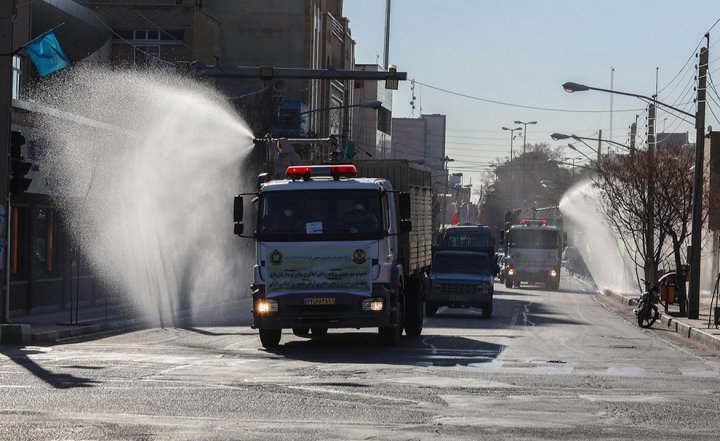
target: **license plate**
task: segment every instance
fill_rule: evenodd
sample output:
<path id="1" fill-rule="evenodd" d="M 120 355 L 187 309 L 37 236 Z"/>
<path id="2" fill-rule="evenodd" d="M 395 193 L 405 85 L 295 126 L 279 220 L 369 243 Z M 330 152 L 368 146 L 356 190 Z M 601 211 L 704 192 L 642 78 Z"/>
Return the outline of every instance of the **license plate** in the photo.
<path id="1" fill-rule="evenodd" d="M 469 297 L 465 296 L 452 295 L 448 297 L 450 301 L 467 301 Z"/>
<path id="2" fill-rule="evenodd" d="M 304 300 L 304 304 L 307 305 L 334 305 L 335 303 L 335 298 L 307 298 L 305 299 Z"/>

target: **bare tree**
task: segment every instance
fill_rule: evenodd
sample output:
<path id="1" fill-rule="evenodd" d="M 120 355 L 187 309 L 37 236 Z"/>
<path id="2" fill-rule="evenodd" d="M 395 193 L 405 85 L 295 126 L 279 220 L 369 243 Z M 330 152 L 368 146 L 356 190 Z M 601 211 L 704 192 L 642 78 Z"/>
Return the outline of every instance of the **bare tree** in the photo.
<path id="1" fill-rule="evenodd" d="M 616 233 L 636 267 L 645 269 L 644 277 L 648 283 L 653 284 L 652 278 L 657 272 L 665 241 L 665 231 L 654 229 L 655 221 L 651 207 L 651 193 L 655 188 L 651 181 L 657 161 L 655 156 L 643 151 L 637 151 L 632 154 L 615 156 L 597 164 L 597 173 L 593 179 L 593 183 L 599 190 L 601 197 L 600 205 L 608 225 Z M 648 246 L 650 237 L 654 237 L 654 246 L 651 251 Z"/>

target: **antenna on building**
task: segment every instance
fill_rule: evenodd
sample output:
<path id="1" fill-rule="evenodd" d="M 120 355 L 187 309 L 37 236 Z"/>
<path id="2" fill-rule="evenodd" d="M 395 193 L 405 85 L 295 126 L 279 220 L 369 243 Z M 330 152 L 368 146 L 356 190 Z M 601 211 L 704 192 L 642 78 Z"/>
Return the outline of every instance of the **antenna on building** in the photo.
<path id="1" fill-rule="evenodd" d="M 415 81 L 413 78 L 411 81 L 411 99 L 410 103 L 411 107 L 411 112 L 410 117 L 413 118 L 415 117 L 415 102 L 416 98 L 415 93 Z"/>

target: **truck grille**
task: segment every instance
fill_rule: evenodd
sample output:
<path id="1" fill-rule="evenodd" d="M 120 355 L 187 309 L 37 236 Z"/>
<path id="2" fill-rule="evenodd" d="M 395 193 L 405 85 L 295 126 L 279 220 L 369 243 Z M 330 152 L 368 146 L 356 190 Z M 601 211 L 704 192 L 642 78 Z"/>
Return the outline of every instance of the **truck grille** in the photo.
<path id="1" fill-rule="evenodd" d="M 338 305 L 288 305 L 283 308 L 290 312 L 295 313 L 334 313 L 353 312 L 356 308 L 353 307 L 353 305 L 345 304 L 340 304 Z"/>
<path id="2" fill-rule="evenodd" d="M 450 294 L 466 294 L 487 293 L 488 288 L 482 285 L 472 284 L 454 284 L 442 283 L 437 285 L 432 290 L 439 293 Z"/>

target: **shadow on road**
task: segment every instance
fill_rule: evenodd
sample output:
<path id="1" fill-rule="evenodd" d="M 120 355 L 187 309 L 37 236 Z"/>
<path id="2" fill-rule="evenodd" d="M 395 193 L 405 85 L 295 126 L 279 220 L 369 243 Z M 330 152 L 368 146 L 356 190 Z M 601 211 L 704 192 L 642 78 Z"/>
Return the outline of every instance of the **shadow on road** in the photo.
<path id="1" fill-rule="evenodd" d="M 18 365 L 24 368 L 37 378 L 45 382 L 56 389 L 67 389 L 83 387 L 91 387 L 99 382 L 88 378 L 80 377 L 65 373 L 56 373 L 44 368 L 28 357 L 33 354 L 43 353 L 41 351 L 24 349 L 19 347 L 0 347 L 0 353 L 6 356 Z M 93 369 L 87 366 L 82 369 Z M 77 368 L 71 366 L 70 368 Z"/>
<path id="2" fill-rule="evenodd" d="M 440 328 L 486 329 L 503 329 L 530 324 L 534 326 L 548 326 L 560 324 L 575 325 L 590 325 L 585 321 L 578 321 L 567 315 L 560 305 L 556 307 L 528 301 L 527 294 L 514 298 L 507 296 L 496 297 L 493 301 L 493 316 L 489 319 L 481 319 L 481 309 L 469 308 L 465 309 L 440 307 L 436 318 L 426 319 L 425 326 Z"/>
<path id="3" fill-rule="evenodd" d="M 432 366 L 453 366 L 492 362 L 503 350 L 505 346 L 457 336 L 435 335 L 425 335 L 418 337 L 402 337 L 398 345 L 391 347 L 384 347 L 379 344 L 377 334 L 365 332 L 348 333 L 339 331 L 335 333 L 331 331 L 325 336 L 313 339 L 289 341 L 274 349 L 266 351 L 285 358 L 317 363 L 345 363 Z"/>

